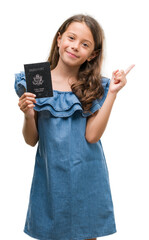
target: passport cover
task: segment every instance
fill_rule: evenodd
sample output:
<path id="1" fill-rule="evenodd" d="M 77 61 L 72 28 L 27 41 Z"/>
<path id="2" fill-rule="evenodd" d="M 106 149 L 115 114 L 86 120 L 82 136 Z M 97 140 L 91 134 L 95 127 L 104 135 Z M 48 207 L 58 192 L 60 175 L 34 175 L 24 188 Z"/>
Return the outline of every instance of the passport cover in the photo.
<path id="1" fill-rule="evenodd" d="M 30 92 L 36 95 L 36 98 L 39 98 L 52 97 L 53 95 L 52 83 L 51 78 L 50 63 L 48 62 L 40 62 L 42 63 L 24 64 L 25 76 L 26 76 L 27 92 Z"/>

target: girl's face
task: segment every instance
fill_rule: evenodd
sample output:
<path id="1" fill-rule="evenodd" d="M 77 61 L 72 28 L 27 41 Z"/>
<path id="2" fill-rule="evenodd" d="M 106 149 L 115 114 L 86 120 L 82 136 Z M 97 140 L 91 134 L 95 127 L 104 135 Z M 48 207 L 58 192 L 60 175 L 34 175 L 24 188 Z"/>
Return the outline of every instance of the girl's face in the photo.
<path id="1" fill-rule="evenodd" d="M 68 27 L 66 31 L 61 35 L 59 35 L 57 40 L 59 49 L 60 58 L 63 62 L 64 63 L 70 66 L 79 66 L 85 62 L 86 60 L 90 61 L 91 59 L 95 57 L 94 46 L 94 40 L 92 34 L 90 30 L 85 23 L 76 22 L 72 22 Z"/>

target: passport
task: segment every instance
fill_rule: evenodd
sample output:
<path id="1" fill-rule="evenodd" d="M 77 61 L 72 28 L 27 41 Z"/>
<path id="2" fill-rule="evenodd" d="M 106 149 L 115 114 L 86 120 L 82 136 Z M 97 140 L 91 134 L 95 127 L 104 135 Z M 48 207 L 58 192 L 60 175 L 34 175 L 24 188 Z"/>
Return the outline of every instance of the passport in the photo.
<path id="1" fill-rule="evenodd" d="M 24 64 L 25 76 L 26 78 L 27 92 L 30 92 L 36 95 L 36 98 L 40 98 L 51 97 L 53 96 L 53 91 L 51 77 L 50 63 L 48 62 L 39 62 L 41 63 Z"/>

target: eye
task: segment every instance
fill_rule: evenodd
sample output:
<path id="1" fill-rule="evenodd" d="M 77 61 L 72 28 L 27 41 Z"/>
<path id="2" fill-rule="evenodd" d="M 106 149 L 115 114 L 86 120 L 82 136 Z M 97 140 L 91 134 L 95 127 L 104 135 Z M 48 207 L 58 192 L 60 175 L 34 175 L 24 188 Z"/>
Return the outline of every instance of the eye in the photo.
<path id="1" fill-rule="evenodd" d="M 85 47 L 89 47 L 89 45 L 85 43 L 83 43 L 84 48 Z"/>
<path id="2" fill-rule="evenodd" d="M 70 36 L 67 37 L 71 40 L 74 40 L 74 37 Z"/>

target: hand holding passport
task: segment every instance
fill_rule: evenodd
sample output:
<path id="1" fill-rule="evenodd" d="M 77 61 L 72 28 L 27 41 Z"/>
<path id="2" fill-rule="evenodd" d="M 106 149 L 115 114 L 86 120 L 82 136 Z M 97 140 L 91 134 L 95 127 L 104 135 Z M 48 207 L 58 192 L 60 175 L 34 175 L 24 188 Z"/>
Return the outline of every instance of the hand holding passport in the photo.
<path id="1" fill-rule="evenodd" d="M 25 73 L 26 79 L 27 88 L 27 92 L 30 92 L 36 95 L 36 98 L 40 98 L 51 97 L 53 96 L 53 92 L 52 85 L 50 67 L 50 63 L 48 62 L 43 62 L 39 63 L 29 64 L 24 64 Z"/>

